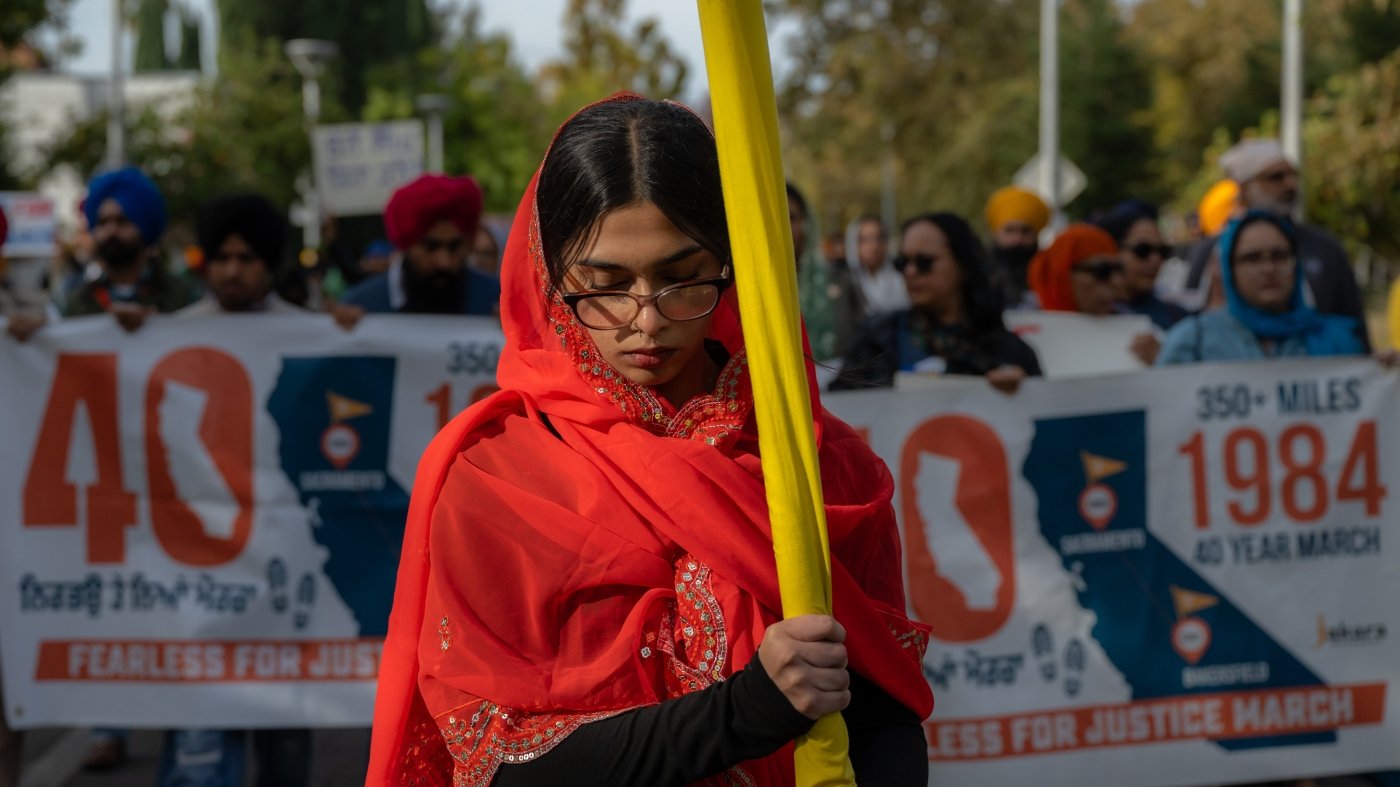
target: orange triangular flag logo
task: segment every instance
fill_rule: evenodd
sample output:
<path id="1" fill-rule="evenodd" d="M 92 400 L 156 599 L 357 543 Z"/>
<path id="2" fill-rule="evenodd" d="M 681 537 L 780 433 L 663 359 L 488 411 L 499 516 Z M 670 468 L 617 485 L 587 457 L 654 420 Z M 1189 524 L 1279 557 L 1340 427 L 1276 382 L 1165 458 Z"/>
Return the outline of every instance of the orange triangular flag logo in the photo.
<path id="1" fill-rule="evenodd" d="M 1170 590 L 1178 619 L 1182 619 L 1196 612 L 1213 607 L 1219 603 L 1218 597 L 1189 590 L 1173 585 Z"/>
<path id="2" fill-rule="evenodd" d="M 337 423 L 354 418 L 372 414 L 373 410 L 371 405 L 342 396 L 328 390 L 326 395 L 332 423 Z"/>
<path id="3" fill-rule="evenodd" d="M 1125 462 L 1100 456 L 1081 450 L 1080 455 L 1086 477 L 1089 484 L 1094 484 L 1126 470 L 1129 465 Z"/>

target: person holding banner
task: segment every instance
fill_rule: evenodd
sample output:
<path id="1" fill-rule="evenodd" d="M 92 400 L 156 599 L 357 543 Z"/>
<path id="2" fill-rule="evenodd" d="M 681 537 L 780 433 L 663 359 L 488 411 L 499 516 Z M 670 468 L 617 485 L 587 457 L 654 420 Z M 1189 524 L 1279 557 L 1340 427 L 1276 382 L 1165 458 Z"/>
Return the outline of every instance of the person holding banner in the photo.
<path id="1" fill-rule="evenodd" d="M 103 268 L 102 277 L 89 283 L 71 298 L 65 308 L 65 317 L 110 313 L 125 330 L 137 330 L 151 312 L 171 313 L 193 302 L 197 295 L 184 281 L 167 270 L 157 248 L 167 224 L 165 200 L 155 183 L 139 169 L 128 167 L 96 177 L 90 184 L 82 209 L 92 233 L 96 256 Z"/>
<path id="2" fill-rule="evenodd" d="M 623 94 L 584 109 L 562 127 L 523 202 L 503 266 L 502 320 L 508 343 L 497 373 L 502 392 L 468 410 L 442 431 L 420 461 L 379 685 L 368 785 L 429 784 L 794 784 L 792 742 L 823 715 L 842 711 L 850 730 L 850 759 L 862 784 L 925 785 L 928 763 L 921 723 L 932 702 L 919 666 L 928 633 L 906 617 L 890 474 L 852 429 L 822 410 L 812 389 L 831 544 L 834 616 L 782 617 L 741 329 L 733 288 L 715 139 L 698 116 L 678 105 Z"/>
<path id="3" fill-rule="evenodd" d="M 1026 376 L 1040 376 L 1041 370 L 1035 351 L 1003 325 L 1003 294 L 993 285 L 981 243 L 965 219 L 950 213 L 930 213 L 908 220 L 901 229 L 900 251 L 893 264 L 903 275 L 913 308 L 867 322 L 842 366 L 842 373 L 832 385 L 832 391 L 893 385 L 897 371 L 984 376 L 996 388 L 1013 394 Z"/>
<path id="4" fill-rule="evenodd" d="M 1273 211 L 1251 211 L 1228 225 L 1219 242 L 1219 265 L 1226 306 L 1189 317 L 1167 333 L 1157 364 L 1166 365 L 1212 361 L 1257 360 L 1286 357 L 1355 355 L 1367 352 L 1359 324 L 1348 316 L 1322 314 L 1308 304 L 1304 294 L 1305 280 L 1298 267 L 1298 241 L 1293 224 Z"/>
<path id="5" fill-rule="evenodd" d="M 345 293 L 341 303 L 331 310 L 338 323 L 349 330 L 367 313 L 392 313 L 493 315 L 497 309 L 500 291 L 498 280 L 467 265 L 482 215 L 482 191 L 472 178 L 424 175 L 395 191 L 385 208 L 384 221 L 389 240 L 403 255 L 392 263 L 387 272 L 370 277 Z"/>

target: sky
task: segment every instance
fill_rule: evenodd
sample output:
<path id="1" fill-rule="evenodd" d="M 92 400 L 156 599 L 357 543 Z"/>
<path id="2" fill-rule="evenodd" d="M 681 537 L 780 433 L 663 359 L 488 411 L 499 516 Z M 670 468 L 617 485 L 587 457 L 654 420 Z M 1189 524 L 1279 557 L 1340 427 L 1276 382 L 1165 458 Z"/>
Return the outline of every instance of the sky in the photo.
<path id="1" fill-rule="evenodd" d="M 568 0 L 483 0 L 483 17 L 486 29 L 506 31 L 514 39 L 517 55 L 531 71 L 559 53 L 562 39 L 562 16 Z M 627 0 L 628 15 L 633 21 L 649 16 L 658 18 L 664 33 L 674 48 L 690 64 L 690 89 L 695 91 L 703 80 L 703 52 L 697 11 L 694 3 L 683 0 Z M 110 69 L 112 24 L 114 0 L 73 0 L 70 18 L 70 33 L 84 43 L 82 53 L 62 64 L 62 70 L 80 74 L 102 74 Z M 214 0 L 189 0 L 191 6 L 213 18 Z M 206 28 L 206 58 L 211 57 L 214 31 Z M 774 28 L 775 40 L 780 37 L 781 28 Z"/>

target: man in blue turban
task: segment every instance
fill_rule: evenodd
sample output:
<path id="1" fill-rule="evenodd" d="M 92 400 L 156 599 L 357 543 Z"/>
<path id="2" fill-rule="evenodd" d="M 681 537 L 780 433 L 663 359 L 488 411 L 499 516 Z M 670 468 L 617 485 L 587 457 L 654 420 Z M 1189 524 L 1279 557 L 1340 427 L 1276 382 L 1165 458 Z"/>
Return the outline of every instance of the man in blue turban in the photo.
<path id="1" fill-rule="evenodd" d="M 111 312 L 125 329 L 135 330 L 150 312 L 172 312 L 191 303 L 195 295 L 187 283 L 166 271 L 157 246 L 165 230 L 167 218 L 164 199 L 155 183 L 137 168 L 128 167 L 98 176 L 90 183 L 83 209 L 94 244 L 95 257 L 101 264 L 104 273 L 95 281 L 89 282 L 69 300 L 65 313 L 68 317 Z"/>

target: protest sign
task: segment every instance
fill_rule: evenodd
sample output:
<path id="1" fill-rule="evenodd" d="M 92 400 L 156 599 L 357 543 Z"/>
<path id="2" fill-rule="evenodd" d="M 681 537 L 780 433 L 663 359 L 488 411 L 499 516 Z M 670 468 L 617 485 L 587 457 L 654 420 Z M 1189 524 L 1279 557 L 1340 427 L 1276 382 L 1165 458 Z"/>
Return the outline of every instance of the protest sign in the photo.
<path id="1" fill-rule="evenodd" d="M 407 120 L 379 123 L 322 125 L 313 131 L 313 163 L 321 210 L 332 216 L 379 214 L 394 191 L 424 173 L 423 125 L 419 120 Z"/>
<path id="2" fill-rule="evenodd" d="M 324 317 L 255 315 L 191 319 L 155 316 L 135 335 L 117 330 L 106 315 L 50 325 L 26 344 L 0 341 L 0 396 L 9 412 L 0 429 L 0 576 L 0 643 L 8 719 L 17 726 L 72 724 L 147 726 L 295 727 L 368 724 L 414 470 L 427 441 L 454 413 L 494 390 L 494 371 L 503 341 L 494 319 L 438 317 L 367 317 L 349 334 Z"/>
<path id="3" fill-rule="evenodd" d="M 933 784 L 1097 783 L 1145 785 L 1204 785 L 1400 768 L 1393 679 L 1400 674 L 1400 647 L 1390 632 L 1400 631 L 1400 574 L 1388 532 L 1398 520 L 1392 492 L 1400 482 L 1400 422 L 1385 416 L 1400 407 L 1400 376 L 1363 359 L 1200 366 L 1059 382 L 1032 381 L 1013 398 L 993 391 L 982 379 L 948 379 L 926 389 L 826 397 L 827 406 L 865 432 L 896 477 L 910 607 L 934 632 L 924 669 L 938 702 L 928 728 Z"/>
<path id="4" fill-rule="evenodd" d="M 53 202 L 48 198 L 36 193 L 16 192 L 0 192 L 0 209 L 4 212 L 8 225 L 8 233 L 0 254 L 10 259 L 35 258 L 50 258 L 55 252 L 57 220 Z"/>

